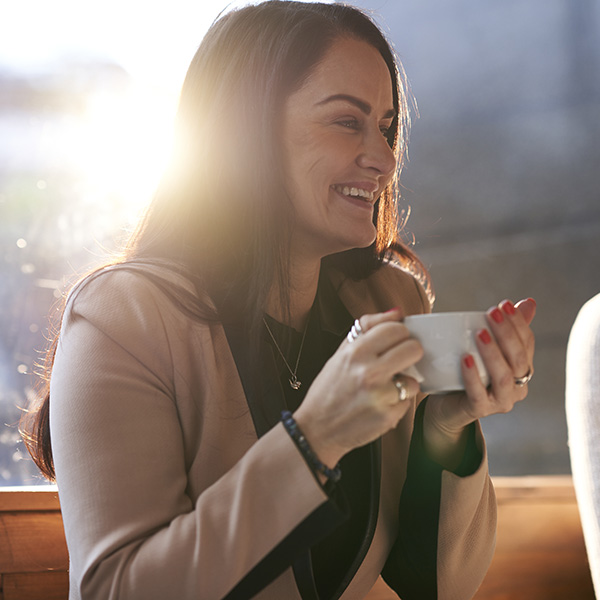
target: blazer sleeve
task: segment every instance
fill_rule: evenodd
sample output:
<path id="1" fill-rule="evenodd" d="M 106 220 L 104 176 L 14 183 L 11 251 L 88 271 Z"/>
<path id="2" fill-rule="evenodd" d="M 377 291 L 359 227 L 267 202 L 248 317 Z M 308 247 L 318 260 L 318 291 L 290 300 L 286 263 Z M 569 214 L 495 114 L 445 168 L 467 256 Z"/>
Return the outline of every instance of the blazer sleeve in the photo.
<path id="1" fill-rule="evenodd" d="M 496 501 L 488 470 L 485 444 L 479 423 L 471 424 L 469 450 L 457 472 L 449 472 L 427 457 L 422 438 L 422 422 L 426 400 L 421 401 L 417 410 L 410 445 L 407 468 L 407 477 L 402 490 L 398 514 L 398 535 L 382 572 L 385 581 L 405 600 L 467 600 L 471 598 L 483 579 L 491 560 L 495 545 L 496 523 Z M 432 312 L 431 300 L 425 289 L 413 275 L 393 263 L 386 263 L 368 279 L 356 282 L 334 273 L 332 279 L 337 285 L 340 296 L 354 316 L 381 311 L 400 305 L 406 315 Z"/>
<path id="2" fill-rule="evenodd" d="M 418 407 L 409 451 L 407 475 L 399 505 L 399 533 L 382 573 L 385 580 L 404 600 L 468 600 L 472 598 L 485 576 L 494 552 L 496 527 L 496 504 L 494 490 L 488 474 L 485 445 L 479 422 L 469 425 L 469 436 L 463 461 L 454 472 L 447 471 L 428 457 L 423 444 L 423 417 L 427 398 Z"/>
<path id="3" fill-rule="evenodd" d="M 251 597 L 287 568 L 303 545 L 309 546 L 317 533 L 328 533 L 325 524 L 335 527 L 345 515 L 318 483 L 281 423 L 251 445 L 237 463 L 195 498 L 189 493 L 188 474 L 192 467 L 186 459 L 181 424 L 173 383 L 176 367 L 171 352 L 174 325 L 172 313 L 177 312 L 143 276 L 114 271 L 85 284 L 70 298 L 63 322 L 51 380 L 50 422 L 53 452 L 70 560 L 71 598 L 146 600 L 172 598 L 218 599 Z"/>

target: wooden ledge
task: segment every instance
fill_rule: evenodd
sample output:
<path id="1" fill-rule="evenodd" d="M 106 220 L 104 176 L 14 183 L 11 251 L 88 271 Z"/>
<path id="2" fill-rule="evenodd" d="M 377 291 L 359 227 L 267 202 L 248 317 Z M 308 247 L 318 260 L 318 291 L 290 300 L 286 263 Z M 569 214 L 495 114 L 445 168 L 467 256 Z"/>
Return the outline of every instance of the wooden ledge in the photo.
<path id="1" fill-rule="evenodd" d="M 45 486 L 17 487 L 0 487 L 0 512 L 35 511 L 55 511 L 60 509 L 57 486 L 53 485 L 43 485 Z"/>
<path id="2" fill-rule="evenodd" d="M 507 501 L 516 502 L 520 500 L 529 501 L 540 499 L 550 500 L 554 502 L 575 502 L 576 498 L 571 475 L 532 475 L 530 476 L 504 477 L 492 477 L 497 499 L 499 505 Z"/>
<path id="3" fill-rule="evenodd" d="M 569 475 L 554 476 L 492 477 L 498 501 L 498 531 L 496 551 L 491 567 L 474 600 L 561 600 L 573 598 L 580 600 L 594 600 L 594 595 L 572 479 Z M 68 559 L 56 486 L 0 488 L 0 600 L 49 599 L 65 599 L 68 594 Z M 391 600 L 397 596 L 380 579 L 366 600 Z M 24 595 L 25 589 L 32 590 L 31 595 Z"/>
<path id="4" fill-rule="evenodd" d="M 551 499 L 555 501 L 565 500 L 570 502 L 575 500 L 575 494 L 571 475 L 530 475 L 532 476 L 500 477 L 492 477 L 499 504 L 508 501 L 531 500 L 537 498 Z M 0 511 L 55 510 L 59 509 L 58 490 L 56 485 L 43 485 L 45 486 L 0 487 Z"/>
<path id="5" fill-rule="evenodd" d="M 57 490 L 56 486 L 41 486 L 37 487 L 12 487 L 0 488 L 0 600 L 53 599 L 66 598 L 68 594 L 68 578 L 66 573 L 69 561 Z M 58 586 L 60 594 L 56 595 L 48 591 Z M 37 595 L 33 594 L 32 590 L 37 590 Z"/>

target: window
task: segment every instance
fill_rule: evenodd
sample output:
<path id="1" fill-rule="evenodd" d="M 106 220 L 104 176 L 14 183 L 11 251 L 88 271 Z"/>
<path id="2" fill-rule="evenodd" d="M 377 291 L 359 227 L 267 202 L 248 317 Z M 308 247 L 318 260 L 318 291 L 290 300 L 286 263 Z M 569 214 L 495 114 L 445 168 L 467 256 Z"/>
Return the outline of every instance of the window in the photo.
<path id="1" fill-rule="evenodd" d="M 48 318 L 59 314 L 64 292 L 82 273 L 106 260 L 116 250 L 138 213 L 150 198 L 168 151 L 171 125 L 181 80 L 205 29 L 221 7 L 192 6 L 182 0 L 143 7 L 143 27 L 139 27 L 141 5 L 132 0 L 85 4 L 70 0 L 50 4 L 37 0 L 0 8 L 0 174 L 0 302 L 0 486 L 45 484 L 29 457 L 17 429 L 20 413 L 36 390 L 35 370 L 48 344 Z"/>

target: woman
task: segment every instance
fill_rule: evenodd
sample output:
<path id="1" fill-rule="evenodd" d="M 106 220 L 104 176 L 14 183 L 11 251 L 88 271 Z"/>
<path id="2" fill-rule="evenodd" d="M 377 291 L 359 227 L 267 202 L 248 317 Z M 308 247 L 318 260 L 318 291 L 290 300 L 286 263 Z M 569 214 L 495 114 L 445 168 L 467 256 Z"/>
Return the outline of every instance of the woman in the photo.
<path id="1" fill-rule="evenodd" d="M 493 382 L 484 388 L 468 355 L 462 364 L 467 393 L 422 400 L 416 380 L 397 374 L 419 361 L 423 350 L 402 325 L 403 315 L 431 310 L 416 257 L 398 241 L 395 185 L 406 151 L 409 117 L 406 87 L 389 46 L 376 26 L 360 11 L 343 5 L 270 1 L 226 14 L 211 27 L 191 64 L 181 95 L 174 166 L 161 183 L 148 213 L 133 237 L 124 261 L 89 276 L 70 294 L 53 360 L 49 394 L 38 415 L 30 447 L 40 466 L 58 483 L 71 561 L 71 598 L 264 598 L 363 598 L 381 573 L 402 598 L 471 598 L 492 557 L 495 529 L 495 505 L 478 418 L 509 409 L 527 394 L 522 375 L 530 372 L 534 341 L 528 325 L 535 309 L 528 300 L 516 308 L 508 301 L 490 310 L 489 324 L 497 343 L 483 330 L 478 343 Z"/>

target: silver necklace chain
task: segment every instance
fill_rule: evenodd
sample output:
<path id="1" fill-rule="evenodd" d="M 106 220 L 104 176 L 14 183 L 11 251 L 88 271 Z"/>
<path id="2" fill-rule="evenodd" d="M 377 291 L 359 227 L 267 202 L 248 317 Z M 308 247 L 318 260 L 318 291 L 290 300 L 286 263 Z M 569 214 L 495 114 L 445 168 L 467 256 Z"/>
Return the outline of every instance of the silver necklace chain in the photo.
<path id="1" fill-rule="evenodd" d="M 297 372 L 308 327 L 308 320 L 305 326 L 294 370 L 289 365 L 284 354 L 280 348 L 274 335 L 273 334 L 264 317 L 263 318 L 264 324 L 272 340 L 291 376 L 288 381 L 292 389 L 297 390 L 301 387 L 302 383 L 297 377 Z M 310 320 L 310 313 L 309 318 Z"/>

